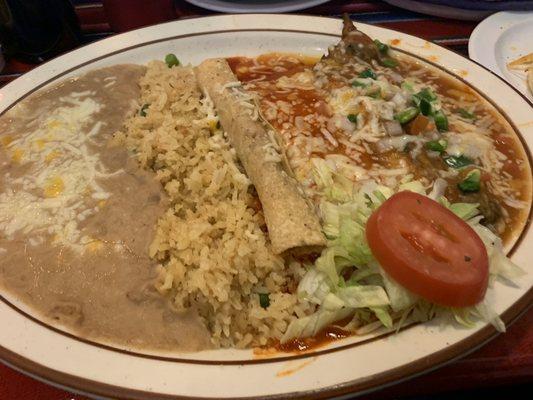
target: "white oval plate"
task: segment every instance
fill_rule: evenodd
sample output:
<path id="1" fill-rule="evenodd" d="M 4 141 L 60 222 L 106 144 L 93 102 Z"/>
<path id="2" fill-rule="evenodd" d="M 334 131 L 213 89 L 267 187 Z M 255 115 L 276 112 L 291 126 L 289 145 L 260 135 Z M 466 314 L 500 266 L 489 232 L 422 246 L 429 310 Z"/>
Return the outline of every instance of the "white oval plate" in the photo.
<path id="1" fill-rule="evenodd" d="M 469 330 L 448 325 L 443 327 L 434 322 L 407 328 L 398 334 L 376 339 L 371 337 L 347 338 L 306 354 L 271 359 L 255 355 L 252 350 L 223 350 L 186 354 L 139 353 L 132 349 L 111 347 L 82 340 L 40 322 L 24 304 L 5 293 L 0 298 L 0 358 L 5 362 L 38 378 L 79 391 L 114 398 L 169 398 L 174 396 L 191 398 L 321 398 L 368 391 L 419 374 L 470 352 L 496 335 L 493 328 L 480 324 Z M 87 46 L 53 60 L 33 70 L 0 90 L 0 112 L 37 89 L 63 79 L 95 68 L 124 62 L 143 63 L 171 52 L 176 53 L 182 61 L 195 64 L 208 57 L 254 55 L 273 51 L 296 52 L 319 56 L 338 39 L 342 25 L 338 19 L 290 15 L 228 15 L 184 20 L 154 26 L 115 36 Z M 452 52 L 415 37 L 373 26 L 357 25 L 366 33 L 387 43 L 394 39 L 397 47 L 418 57 L 428 59 L 475 86 L 503 112 L 529 145 L 533 145 L 533 124 L 530 105 L 513 89 L 490 72 Z M 520 288 L 497 284 L 490 299 L 506 323 L 517 317 L 532 301 L 533 273 L 529 272 L 520 281 Z M 513 261 L 527 267 L 533 255 L 533 232 L 527 230 L 514 253 Z"/>
<path id="2" fill-rule="evenodd" d="M 486 19 L 477 26 L 470 37 L 469 46 L 469 56 L 474 60 L 480 63 L 502 77 L 533 101 L 533 95 L 529 90 L 526 83 L 525 74 L 521 74 L 515 71 L 510 71 L 507 67 L 508 63 L 522 56 L 533 52 L 533 11 L 528 12 L 499 12 Z"/>

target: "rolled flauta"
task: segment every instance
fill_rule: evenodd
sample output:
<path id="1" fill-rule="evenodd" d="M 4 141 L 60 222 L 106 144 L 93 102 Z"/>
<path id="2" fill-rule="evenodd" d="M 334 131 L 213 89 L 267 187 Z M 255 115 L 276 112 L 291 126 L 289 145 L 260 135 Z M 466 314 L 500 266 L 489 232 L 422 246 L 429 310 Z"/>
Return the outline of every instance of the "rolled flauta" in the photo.
<path id="1" fill-rule="evenodd" d="M 252 97 L 244 90 L 225 59 L 209 59 L 200 64 L 195 70 L 200 87 L 211 98 L 217 111 L 221 125 L 228 134 L 231 142 L 249 178 L 254 185 L 260 200 L 274 253 L 294 252 L 299 254 L 319 251 L 326 243 L 317 214 L 305 197 L 302 190 L 282 162 L 283 156 L 271 127 L 261 118 L 259 110 Z"/>

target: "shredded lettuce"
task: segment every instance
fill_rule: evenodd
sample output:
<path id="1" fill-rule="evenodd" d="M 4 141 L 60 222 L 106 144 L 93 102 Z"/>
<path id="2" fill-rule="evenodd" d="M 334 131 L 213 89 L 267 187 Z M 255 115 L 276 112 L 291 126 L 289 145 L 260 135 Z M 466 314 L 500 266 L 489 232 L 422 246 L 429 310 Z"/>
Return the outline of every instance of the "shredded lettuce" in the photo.
<path id="1" fill-rule="evenodd" d="M 367 265 L 372 259 L 372 253 L 366 241 L 365 230 L 365 226 L 356 221 L 345 218 L 341 221 L 338 242 L 341 247 L 346 250 L 350 258 L 351 264 L 358 265 Z"/>
<path id="2" fill-rule="evenodd" d="M 416 303 L 413 308 L 412 313 L 412 317 L 413 321 L 425 322 L 434 318 L 437 314 L 438 306 L 429 302 L 422 299 Z"/>
<path id="3" fill-rule="evenodd" d="M 353 182 L 343 175 L 333 170 L 324 159 L 318 158 L 314 158 L 311 160 L 314 166 L 313 176 L 318 189 L 322 190 L 322 193 L 325 199 L 337 202 L 345 202 L 349 201 L 353 186 Z"/>
<path id="4" fill-rule="evenodd" d="M 316 311 L 312 314 L 292 321 L 281 340 L 282 344 L 290 339 L 312 336 L 332 323 L 352 316 L 352 321 L 346 325 L 357 332 L 366 333 L 380 327 L 399 329 L 406 321 L 426 321 L 441 315 L 451 316 L 457 323 L 470 327 L 480 319 L 492 324 L 500 331 L 506 330 L 503 322 L 487 303 L 483 302 L 475 306 L 458 309 L 442 307 L 431 303 L 405 289 L 384 271 L 374 257 L 366 240 L 366 222 L 374 210 L 396 192 L 371 180 L 356 185 L 324 160 L 313 158 L 315 183 L 323 199 L 320 205 L 320 211 L 324 232 L 327 238 L 327 246 L 299 283 L 298 295 L 301 300 L 317 305 Z M 396 191 L 412 191 L 429 197 L 439 202 L 468 223 L 476 232 L 485 244 L 489 257 L 491 280 L 501 278 L 505 281 L 515 282 L 525 272 L 506 257 L 501 240 L 491 231 L 480 223 L 482 217 L 479 213 L 478 204 L 460 203 L 451 203 L 443 196 L 447 183 L 440 178 L 435 181 L 428 194 L 424 184 L 406 175 Z"/>
<path id="5" fill-rule="evenodd" d="M 374 285 L 357 285 L 355 286 L 350 286 L 338 290 L 337 293 L 338 297 L 343 301 L 345 307 L 358 308 L 387 306 L 389 303 L 389 299 L 383 287 Z"/>
<path id="6" fill-rule="evenodd" d="M 300 318 L 291 322 L 286 331 L 280 340 L 281 343 L 285 343 L 292 339 L 310 337 L 316 335 L 319 331 L 335 322 L 346 318 L 352 314 L 353 310 L 349 308 L 343 308 L 333 311 L 322 309 L 308 316 Z"/>
<path id="7" fill-rule="evenodd" d="M 489 270 L 492 279 L 501 279 L 516 285 L 517 283 L 517 279 L 525 275 L 525 271 L 515 264 L 506 256 L 501 239 L 489 229 L 480 223 L 482 216 L 477 216 L 468 220 L 469 225 L 474 229 L 484 243 L 486 247 L 489 258 Z"/>
<path id="8" fill-rule="evenodd" d="M 374 312 L 376 316 L 383 325 L 387 328 L 392 328 L 393 326 L 393 321 L 390 314 L 387 309 L 388 308 L 382 307 L 370 307 L 370 309 Z"/>
<path id="9" fill-rule="evenodd" d="M 403 183 L 399 185 L 398 192 L 401 191 L 409 191 L 424 195 L 426 195 L 426 191 L 425 188 L 421 182 L 419 181 L 413 180 L 415 181 L 411 181 Z"/>
<path id="10" fill-rule="evenodd" d="M 347 286 L 358 284 L 363 280 L 368 281 L 372 277 L 378 275 L 380 272 L 377 266 L 378 265 L 375 261 L 374 263 L 369 263 L 366 267 L 358 269 L 352 273 L 350 277 L 346 282 Z"/>
<path id="11" fill-rule="evenodd" d="M 415 304 L 419 301 L 419 297 L 406 289 L 395 281 L 380 267 L 379 270 L 383 280 L 386 291 L 390 300 L 390 304 L 393 311 L 397 312 L 409 308 Z"/>
<path id="12" fill-rule="evenodd" d="M 441 178 L 437 178 L 434 183 L 431 192 L 427 196 L 436 201 L 437 201 L 442 197 L 444 196 L 444 193 L 447 187 L 447 182 L 443 179 Z M 424 194 L 426 193 L 421 193 Z"/>
<path id="13" fill-rule="evenodd" d="M 346 306 L 346 303 L 334 293 L 329 293 L 324 299 L 323 303 L 322 304 L 322 308 L 323 310 L 332 311 L 336 311 Z"/>
<path id="14" fill-rule="evenodd" d="M 339 236 L 340 220 L 341 214 L 338 206 L 332 203 L 327 201 L 323 201 L 320 205 L 320 209 L 322 216 L 323 224 L 322 222 L 323 231 L 327 238 L 334 238 Z"/>
<path id="15" fill-rule="evenodd" d="M 334 185 L 332 173 L 333 172 L 326 162 L 326 161 L 320 158 L 314 158 L 311 160 L 314 166 L 313 173 L 314 178 L 315 182 L 319 188 L 328 188 Z"/>
<path id="16" fill-rule="evenodd" d="M 499 278 L 503 278 L 508 283 L 516 284 L 517 279 L 525 275 L 525 271 L 515 264 L 506 256 L 502 241 L 499 237 L 488 228 L 480 223 L 484 216 L 479 215 L 479 204 L 475 203 L 456 203 L 450 204 L 445 198 L 441 198 L 441 204 L 447 207 L 458 216 L 464 220 L 474 229 L 485 245 L 489 258 L 489 270 L 492 280 Z"/>
<path id="17" fill-rule="evenodd" d="M 337 270 L 337 266 L 335 262 L 335 256 L 342 257 L 343 255 L 347 255 L 343 248 L 336 246 L 334 247 L 329 247 L 324 250 L 321 256 L 317 259 L 315 263 L 315 267 L 317 271 L 321 272 L 328 278 L 331 285 L 337 285 L 339 280 L 339 276 Z"/>
<path id="18" fill-rule="evenodd" d="M 298 296 L 303 300 L 316 304 L 321 304 L 325 298 L 331 291 L 327 276 L 322 272 L 312 267 L 304 276 L 299 283 L 297 291 Z"/>
<path id="19" fill-rule="evenodd" d="M 454 203 L 449 205 L 449 209 L 455 214 L 459 217 L 464 220 L 468 220 L 474 217 L 479 214 L 479 209 L 478 211 L 479 203 Z"/>
<path id="20" fill-rule="evenodd" d="M 475 306 L 475 311 L 480 319 L 487 322 L 492 324 L 499 332 L 505 332 L 506 330 L 505 325 L 499 316 L 491 307 L 487 305 L 485 301 L 483 301 Z"/>

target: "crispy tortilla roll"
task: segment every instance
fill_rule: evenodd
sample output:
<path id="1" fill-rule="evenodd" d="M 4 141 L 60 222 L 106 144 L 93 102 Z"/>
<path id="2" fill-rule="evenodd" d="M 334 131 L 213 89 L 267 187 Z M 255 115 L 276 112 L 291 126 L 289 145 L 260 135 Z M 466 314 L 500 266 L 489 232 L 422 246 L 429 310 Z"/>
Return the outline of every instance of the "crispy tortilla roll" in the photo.
<path id="1" fill-rule="evenodd" d="M 297 183 L 287 172 L 283 165 L 283 154 L 276 141 L 274 133 L 260 116 L 258 108 L 254 103 L 253 98 L 243 90 L 240 83 L 224 59 L 211 59 L 205 61 L 196 68 L 196 74 L 201 87 L 211 98 L 216 108 L 222 126 L 228 134 L 239 158 L 256 189 L 261 202 L 273 250 L 277 254 L 289 251 L 300 253 L 315 252 L 325 245 L 325 238 L 322 232 L 318 217 L 313 208 L 309 205 Z"/>

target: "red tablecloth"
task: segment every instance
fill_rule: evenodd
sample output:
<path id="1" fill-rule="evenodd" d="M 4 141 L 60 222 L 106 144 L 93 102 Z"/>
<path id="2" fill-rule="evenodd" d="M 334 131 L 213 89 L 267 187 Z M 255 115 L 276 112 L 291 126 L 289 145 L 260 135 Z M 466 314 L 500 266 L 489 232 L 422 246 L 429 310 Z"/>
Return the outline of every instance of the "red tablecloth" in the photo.
<path id="1" fill-rule="evenodd" d="M 476 397 L 482 389 L 485 396 L 498 388 L 509 398 L 513 386 L 533 383 L 533 309 L 529 311 L 510 327 L 507 333 L 501 335 L 487 345 L 462 359 L 428 374 L 377 392 L 367 397 L 378 400 L 397 398 L 420 398 L 425 395 L 454 391 L 477 390 L 470 395 Z M 397 9 L 379 1 L 349 1 L 333 0 L 327 4 L 303 11 L 308 14 L 327 15 L 339 15 L 347 11 L 355 20 L 375 24 L 413 34 L 446 46 L 466 55 L 466 48 L 469 36 L 476 23 L 429 17 Z M 63 391 L 25 376 L 5 366 L 0 364 L 0 400 L 56 400 L 69 399 L 80 400 L 86 397 Z M 107 18 L 99 1 L 86 5 L 87 1 L 80 0 L 74 3 L 85 3 L 78 6 L 77 11 L 87 41 L 98 39 L 111 34 Z M 33 66 L 11 60 L 0 74 L 0 85 L 15 78 Z M 176 14 L 182 18 L 210 13 L 183 1 L 176 1 Z"/>

